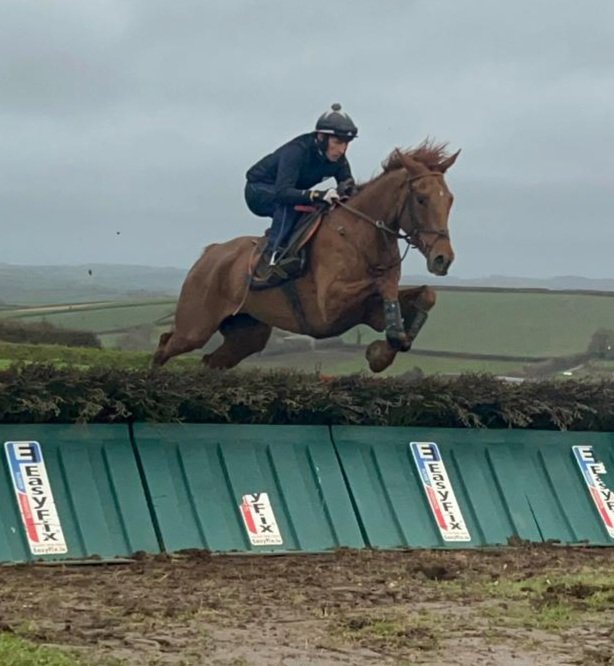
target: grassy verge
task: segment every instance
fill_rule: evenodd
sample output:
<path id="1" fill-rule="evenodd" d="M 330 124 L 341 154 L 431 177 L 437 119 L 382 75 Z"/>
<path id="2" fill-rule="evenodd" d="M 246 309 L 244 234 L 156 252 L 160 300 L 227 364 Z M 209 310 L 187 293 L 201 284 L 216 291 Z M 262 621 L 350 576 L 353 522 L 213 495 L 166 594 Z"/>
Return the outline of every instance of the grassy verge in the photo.
<path id="1" fill-rule="evenodd" d="M 103 660 L 97 659 L 93 661 L 87 659 L 71 650 L 37 645 L 31 642 L 14 635 L 5 633 L 0 635 L 0 665 L 5 666 L 121 666 L 124 662 L 116 660 Z"/>
<path id="2" fill-rule="evenodd" d="M 58 367 L 77 367 L 83 369 L 94 367 L 137 369 L 145 369 L 150 366 L 152 354 L 148 352 L 133 352 L 116 350 L 69 347 L 57 345 L 31 345 L 0 342 L 0 369 L 4 369 L 15 363 L 50 363 Z M 169 368 L 197 367 L 199 363 L 199 358 L 195 356 L 186 356 L 174 359 Z"/>
<path id="3" fill-rule="evenodd" d="M 150 366 L 152 352 L 136 352 L 107 349 L 68 347 L 57 345 L 35 345 L 0 342 L 0 369 L 6 369 L 13 363 L 51 363 L 59 367 L 79 367 L 83 369 L 94 367 L 145 369 Z M 293 353 L 277 355 L 256 355 L 246 360 L 241 366 L 245 368 L 278 369 L 289 369 L 310 372 L 318 371 L 332 375 L 344 375 L 363 372 L 371 375 L 363 350 L 325 350 L 321 351 Z M 425 374 L 472 372 L 489 372 L 495 374 L 505 374 L 519 369 L 519 363 L 445 358 L 410 355 L 398 354 L 394 364 L 380 376 L 395 376 L 417 367 Z M 200 366 L 200 355 L 185 355 L 173 358 L 167 367 L 177 369 Z"/>

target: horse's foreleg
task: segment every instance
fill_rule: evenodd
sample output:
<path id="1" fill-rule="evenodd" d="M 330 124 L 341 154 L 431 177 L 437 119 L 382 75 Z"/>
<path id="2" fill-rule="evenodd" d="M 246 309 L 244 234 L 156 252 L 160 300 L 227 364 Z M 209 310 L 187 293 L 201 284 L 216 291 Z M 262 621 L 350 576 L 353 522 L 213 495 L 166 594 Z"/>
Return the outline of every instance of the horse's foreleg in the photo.
<path id="1" fill-rule="evenodd" d="M 272 327 L 257 320 L 246 314 L 240 314 L 235 316 L 228 317 L 222 324 L 219 329 L 224 338 L 224 343 L 212 353 L 203 356 L 203 361 L 209 368 L 227 369 L 235 366 L 246 357 L 263 349 L 266 345 L 271 334 Z"/>
<path id="2" fill-rule="evenodd" d="M 387 343 L 393 349 L 399 351 L 405 351 L 410 348 L 411 342 L 408 338 L 405 330 L 398 281 L 398 274 L 394 280 L 392 276 L 388 275 L 385 279 L 378 281 L 378 293 L 382 300 L 384 327 Z"/>
<path id="3" fill-rule="evenodd" d="M 373 341 L 367 348 L 366 355 L 370 368 L 374 372 L 381 372 L 392 364 L 396 355 L 400 351 L 408 351 L 427 318 L 428 312 L 436 303 L 436 295 L 434 290 L 426 285 L 418 288 L 407 288 L 399 290 L 397 307 L 386 310 L 386 299 L 374 303 L 370 309 L 368 318 L 365 322 L 377 330 L 386 330 L 386 341 Z M 394 336 L 390 335 L 390 330 L 394 330 Z"/>
<path id="4" fill-rule="evenodd" d="M 399 293 L 399 301 L 400 301 L 405 331 L 409 344 L 410 348 L 427 319 L 429 311 L 433 308 L 436 303 L 436 294 L 435 290 L 427 286 L 421 286 L 423 287 L 402 289 Z"/>
<path id="5" fill-rule="evenodd" d="M 152 366 L 160 366 L 164 364 L 170 357 L 165 355 L 165 349 L 167 345 L 173 334 L 172 330 L 171 332 L 166 332 L 161 334 L 159 338 L 159 342 L 158 347 L 152 358 Z"/>
<path id="6" fill-rule="evenodd" d="M 369 344 L 366 351 L 366 357 L 372 372 L 381 372 L 392 364 L 399 348 L 390 344 L 387 336 L 386 340 L 378 340 Z M 384 307 L 385 299 L 378 295 L 371 298 L 367 303 L 364 319 L 364 323 L 370 326 L 377 331 L 381 331 L 385 330 L 388 335 L 388 328 L 389 320 L 386 319 Z M 401 323 L 398 328 L 402 328 Z"/>

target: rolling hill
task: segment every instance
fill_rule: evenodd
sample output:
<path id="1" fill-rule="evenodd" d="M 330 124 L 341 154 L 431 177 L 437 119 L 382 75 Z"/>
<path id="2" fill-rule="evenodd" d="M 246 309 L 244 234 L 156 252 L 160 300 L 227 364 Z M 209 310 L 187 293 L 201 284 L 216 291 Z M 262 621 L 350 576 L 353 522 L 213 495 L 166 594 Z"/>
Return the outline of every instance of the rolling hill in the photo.
<path id="1" fill-rule="evenodd" d="M 187 272 L 188 268 L 105 264 L 98 264 L 67 266 L 25 266 L 0 263 L 0 305 L 38 305 L 62 303 L 85 303 L 95 301 L 154 298 L 167 296 L 176 297 Z M 422 274 L 404 276 L 402 281 L 407 284 L 430 284 L 437 288 L 452 286 L 479 287 L 534 288 L 557 290 L 585 290 L 614 291 L 614 279 L 591 279 L 574 276 L 565 276 L 543 279 L 501 276 L 486 276 L 482 278 L 466 279 L 455 276 L 440 278 Z"/>

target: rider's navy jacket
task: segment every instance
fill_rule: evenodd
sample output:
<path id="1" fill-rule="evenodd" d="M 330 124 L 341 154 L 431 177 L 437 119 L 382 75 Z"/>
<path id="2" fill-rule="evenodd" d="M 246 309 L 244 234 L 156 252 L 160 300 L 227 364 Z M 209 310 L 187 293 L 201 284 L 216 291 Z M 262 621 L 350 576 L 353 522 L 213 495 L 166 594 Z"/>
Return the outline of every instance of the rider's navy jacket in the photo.
<path id="1" fill-rule="evenodd" d="M 338 183 L 352 177 L 350 166 L 344 155 L 336 162 L 331 162 L 322 154 L 316 142 L 315 132 L 296 137 L 259 161 L 248 170 L 246 175 L 248 182 L 275 185 L 275 202 L 285 204 L 301 204 L 310 202 L 308 190 L 316 184 L 333 176 Z"/>

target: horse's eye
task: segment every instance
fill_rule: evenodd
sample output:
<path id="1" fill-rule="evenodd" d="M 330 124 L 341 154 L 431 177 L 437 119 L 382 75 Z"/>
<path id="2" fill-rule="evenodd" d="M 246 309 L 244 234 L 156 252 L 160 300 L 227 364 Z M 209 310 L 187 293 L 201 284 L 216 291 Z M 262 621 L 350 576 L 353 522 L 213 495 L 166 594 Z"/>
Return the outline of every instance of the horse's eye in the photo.
<path id="1" fill-rule="evenodd" d="M 419 205 L 426 205 L 427 201 L 426 197 L 421 195 L 417 195 L 416 199 Z"/>

